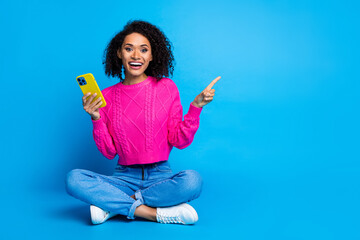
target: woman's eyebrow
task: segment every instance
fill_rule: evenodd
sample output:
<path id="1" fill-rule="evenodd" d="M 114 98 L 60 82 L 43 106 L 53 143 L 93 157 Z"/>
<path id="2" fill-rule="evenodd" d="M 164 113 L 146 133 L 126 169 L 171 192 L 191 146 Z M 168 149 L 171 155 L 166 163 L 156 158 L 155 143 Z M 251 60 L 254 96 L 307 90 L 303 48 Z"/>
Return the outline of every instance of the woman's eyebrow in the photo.
<path id="1" fill-rule="evenodd" d="M 147 44 L 143 44 L 139 46 L 147 46 L 148 48 L 148 45 Z M 124 44 L 127 45 L 134 46 L 132 44 L 128 43 Z"/>

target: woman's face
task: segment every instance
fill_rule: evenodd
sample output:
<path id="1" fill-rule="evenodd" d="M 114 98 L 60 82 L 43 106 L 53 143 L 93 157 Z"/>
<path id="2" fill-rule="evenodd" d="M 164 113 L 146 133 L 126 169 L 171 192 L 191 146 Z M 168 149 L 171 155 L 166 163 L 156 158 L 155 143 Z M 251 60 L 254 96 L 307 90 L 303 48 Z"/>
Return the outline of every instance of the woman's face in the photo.
<path id="1" fill-rule="evenodd" d="M 152 59 L 152 53 L 150 43 L 147 38 L 142 35 L 138 33 L 131 33 L 125 37 L 124 41 L 121 47 L 117 52 L 117 56 L 122 59 L 122 63 L 125 69 L 125 75 L 129 77 L 137 77 L 143 75 L 149 64 Z"/>

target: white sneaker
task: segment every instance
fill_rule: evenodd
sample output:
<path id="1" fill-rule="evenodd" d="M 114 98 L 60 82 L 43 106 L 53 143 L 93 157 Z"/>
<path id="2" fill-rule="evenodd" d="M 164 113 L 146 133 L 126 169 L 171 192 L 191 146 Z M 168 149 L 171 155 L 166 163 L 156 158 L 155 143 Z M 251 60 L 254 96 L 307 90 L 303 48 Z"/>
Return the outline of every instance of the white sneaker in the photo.
<path id="1" fill-rule="evenodd" d="M 198 217 L 197 213 L 193 207 L 188 204 L 184 203 L 178 205 L 170 207 L 164 208 L 157 208 L 157 213 L 156 217 L 158 222 L 161 223 L 169 223 L 188 224 L 193 224 L 198 221 Z"/>
<path id="2" fill-rule="evenodd" d="M 110 218 L 118 214 L 111 213 L 100 208 L 94 205 L 90 205 L 91 220 L 93 224 L 100 224 L 104 222 Z"/>

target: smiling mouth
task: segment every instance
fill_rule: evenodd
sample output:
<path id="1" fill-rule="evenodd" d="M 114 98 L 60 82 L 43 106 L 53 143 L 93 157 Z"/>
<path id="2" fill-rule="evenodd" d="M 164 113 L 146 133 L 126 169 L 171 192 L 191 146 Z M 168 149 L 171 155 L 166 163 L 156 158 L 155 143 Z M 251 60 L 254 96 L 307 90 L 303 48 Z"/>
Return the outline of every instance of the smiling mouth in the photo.
<path id="1" fill-rule="evenodd" d="M 136 62 L 130 62 L 129 65 L 131 69 L 133 69 L 137 70 L 141 68 L 143 64 L 144 63 Z"/>

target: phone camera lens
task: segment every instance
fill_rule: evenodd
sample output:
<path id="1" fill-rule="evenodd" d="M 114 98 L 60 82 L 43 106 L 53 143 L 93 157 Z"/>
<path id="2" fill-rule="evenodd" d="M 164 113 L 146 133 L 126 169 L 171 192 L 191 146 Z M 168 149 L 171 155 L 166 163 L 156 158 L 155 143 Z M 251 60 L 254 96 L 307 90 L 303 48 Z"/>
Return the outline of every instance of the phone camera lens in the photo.
<path id="1" fill-rule="evenodd" d="M 86 85 L 87 84 L 85 78 L 84 77 L 80 77 L 78 78 L 77 79 L 77 80 L 80 86 L 81 85 L 82 87 L 82 85 Z"/>

